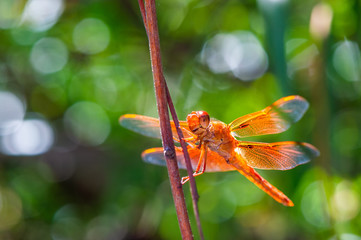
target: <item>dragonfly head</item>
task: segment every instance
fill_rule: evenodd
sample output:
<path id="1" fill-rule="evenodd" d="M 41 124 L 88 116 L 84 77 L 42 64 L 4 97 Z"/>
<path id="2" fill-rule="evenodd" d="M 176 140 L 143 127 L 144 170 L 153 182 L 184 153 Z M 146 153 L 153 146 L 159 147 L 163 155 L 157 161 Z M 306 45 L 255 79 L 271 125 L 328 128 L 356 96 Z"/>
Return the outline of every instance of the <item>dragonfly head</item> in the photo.
<path id="1" fill-rule="evenodd" d="M 189 129 L 195 134 L 198 135 L 202 135 L 206 130 L 209 125 L 210 121 L 210 118 L 208 113 L 204 111 L 194 111 L 187 115 L 187 121 Z"/>

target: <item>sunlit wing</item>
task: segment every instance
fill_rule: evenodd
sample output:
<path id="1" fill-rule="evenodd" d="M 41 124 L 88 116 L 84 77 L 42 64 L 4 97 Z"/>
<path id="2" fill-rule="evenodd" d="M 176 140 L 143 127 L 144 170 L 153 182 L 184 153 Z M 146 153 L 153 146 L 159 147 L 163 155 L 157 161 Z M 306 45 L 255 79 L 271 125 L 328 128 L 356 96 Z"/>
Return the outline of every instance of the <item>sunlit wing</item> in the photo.
<path id="1" fill-rule="evenodd" d="M 143 135 L 150 137 L 157 138 L 161 138 L 160 131 L 160 126 L 159 119 L 140 115 L 132 114 L 126 114 L 121 116 L 119 120 L 120 125 L 128 129 Z M 183 133 L 185 139 L 190 138 L 197 138 L 189 131 L 188 126 L 186 121 L 180 121 L 180 127 Z M 173 136 L 175 140 L 179 141 L 178 135 L 173 121 L 171 121 L 171 125 Z"/>
<path id="2" fill-rule="evenodd" d="M 267 143 L 250 142 L 244 141 L 240 141 L 235 151 L 241 155 L 248 165 L 254 168 L 264 169 L 285 170 L 293 168 L 301 164 L 307 163 L 313 158 L 319 156 L 319 151 L 315 147 L 308 143 L 288 141 L 283 142 Z"/>
<path id="3" fill-rule="evenodd" d="M 292 124 L 298 121 L 304 114 L 308 108 L 309 104 L 304 98 L 295 95 L 282 98 L 278 100 L 271 105 L 260 111 L 246 115 L 242 117 L 238 118 L 229 124 L 230 129 L 235 136 L 240 137 L 244 137 L 262 135 L 279 133 L 287 130 L 290 126 Z"/>
<path id="4" fill-rule="evenodd" d="M 206 172 L 230 171 L 235 170 L 233 166 L 227 164 L 225 160 L 215 152 L 208 150 L 207 153 L 207 157 Z M 163 148 L 159 147 L 157 148 L 153 148 L 145 150 L 142 154 L 143 160 L 148 163 L 165 166 L 166 164 L 164 156 L 164 152 Z M 201 150 L 196 147 L 188 147 L 188 151 L 192 165 L 193 170 L 195 171 L 200 157 Z M 179 168 L 186 169 L 185 161 L 182 149 L 181 147 L 176 147 L 176 154 Z"/>

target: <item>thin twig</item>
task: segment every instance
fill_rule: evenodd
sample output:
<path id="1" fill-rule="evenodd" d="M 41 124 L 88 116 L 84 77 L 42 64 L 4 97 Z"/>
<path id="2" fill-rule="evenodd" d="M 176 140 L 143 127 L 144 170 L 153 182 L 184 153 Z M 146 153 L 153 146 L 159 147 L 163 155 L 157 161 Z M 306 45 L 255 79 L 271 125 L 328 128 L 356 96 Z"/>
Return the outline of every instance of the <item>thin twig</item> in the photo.
<path id="1" fill-rule="evenodd" d="M 159 37 L 156 15 L 155 0 L 145 0 L 145 15 L 142 14 L 145 19 L 150 51 L 153 76 L 154 85 L 160 122 L 160 126 L 163 146 L 172 192 L 176 210 L 181 233 L 183 239 L 193 239 L 193 237 L 186 206 L 184 195 L 180 181 L 180 179 L 176 157 L 168 110 L 166 87 L 163 75 L 161 61 Z"/>
<path id="2" fill-rule="evenodd" d="M 138 0 L 138 4 L 140 8 L 141 15 L 142 15 L 143 22 L 147 33 L 148 34 L 147 26 L 146 21 L 146 14 L 143 0 Z"/>
<path id="3" fill-rule="evenodd" d="M 168 105 L 175 125 L 183 152 L 185 160 L 187 171 L 189 178 L 190 188 L 194 213 L 200 238 L 202 240 L 204 239 L 203 231 L 201 225 L 201 220 L 200 222 L 198 203 L 199 197 L 196 184 L 190 159 L 187 148 L 182 131 L 181 132 L 178 119 L 173 103 L 164 77 L 163 75 L 163 80 L 165 84 L 166 88 L 167 98 Z M 139 5 L 144 24 L 148 36 L 148 32 L 146 20 L 146 14 L 144 6 L 143 0 L 138 0 Z"/>

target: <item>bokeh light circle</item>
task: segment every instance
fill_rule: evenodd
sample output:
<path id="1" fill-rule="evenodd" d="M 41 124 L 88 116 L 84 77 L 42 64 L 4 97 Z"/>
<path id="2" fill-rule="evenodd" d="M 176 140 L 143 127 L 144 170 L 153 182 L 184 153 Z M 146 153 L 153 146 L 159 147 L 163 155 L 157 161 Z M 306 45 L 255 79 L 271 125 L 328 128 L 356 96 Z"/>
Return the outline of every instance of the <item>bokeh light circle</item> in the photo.
<path id="1" fill-rule="evenodd" d="M 13 94 L 9 92 L 4 91 L 0 91 L 0 136 L 8 134 L 14 132 L 21 124 L 23 120 L 25 113 L 25 107 L 21 100 L 16 96 Z"/>
<path id="2" fill-rule="evenodd" d="M 1 148 L 2 152 L 8 155 L 38 155 L 48 151 L 53 144 L 54 140 L 54 134 L 52 129 L 49 124 L 45 121 L 40 119 L 28 119 L 30 120 L 25 120 L 17 130 L 17 131 L 12 134 L 7 135 L 1 138 Z"/>
<path id="3" fill-rule="evenodd" d="M 18 11 L 15 10 L 19 8 L 20 3 L 19 1 L 9 0 L 1 0 L 0 3 L 0 29 L 6 29 L 14 27 L 16 24 L 18 16 Z"/>
<path id="4" fill-rule="evenodd" d="M 334 52 L 332 60 L 335 69 L 340 76 L 344 79 L 351 82 L 360 81 L 361 77 L 361 55 L 360 50 L 356 42 L 348 41 L 344 41 L 338 44 Z"/>
<path id="5" fill-rule="evenodd" d="M 83 53 L 88 54 L 95 54 L 101 52 L 106 49 L 109 43 L 110 39 L 110 32 L 108 26 L 101 20 L 93 18 L 87 18 L 78 23 L 75 28 L 73 34 L 73 42 L 77 50 Z"/>
<path id="6" fill-rule="evenodd" d="M 60 40 L 56 38 L 42 38 L 34 45 L 31 51 L 30 58 L 31 63 L 35 70 L 41 73 L 46 74 L 53 73 L 59 71 L 64 67 L 68 60 L 68 51 L 66 45 Z"/>
<path id="7" fill-rule="evenodd" d="M 62 13 L 64 9 L 64 5 L 63 0 L 30 0 L 26 3 L 21 19 L 21 23 L 27 25 L 31 30 L 36 31 L 44 31 L 50 29 L 58 20 Z"/>
<path id="8" fill-rule="evenodd" d="M 333 216 L 336 220 L 341 222 L 350 220 L 356 217 L 360 211 L 360 198 L 357 192 L 352 189 L 352 183 L 346 180 L 345 180 L 341 182 L 336 186 L 335 192 L 331 200 L 332 212 Z"/>
<path id="9" fill-rule="evenodd" d="M 5 231 L 10 229 L 14 226 L 20 222 L 22 215 L 22 203 L 20 198 L 19 197 L 15 192 L 10 189 L 4 188 L 5 187 L 0 187 L 0 231 Z"/>
<path id="10" fill-rule="evenodd" d="M 304 216 L 307 221 L 311 224 L 318 228 L 325 228 L 329 227 L 330 221 L 329 217 L 329 213 L 325 207 L 327 200 L 324 187 L 321 181 L 315 181 L 308 185 L 303 194 L 301 202 L 301 209 Z"/>
<path id="11" fill-rule="evenodd" d="M 72 238 L 80 239 L 83 230 L 81 224 L 82 223 L 78 217 L 74 207 L 73 205 L 68 204 L 58 209 L 54 215 L 53 219 L 53 223 L 51 227 L 51 235 L 53 240 L 54 240 L 74 239 Z"/>
<path id="12" fill-rule="evenodd" d="M 201 61 L 210 68 L 209 69 L 215 73 L 224 73 L 231 72 L 236 77 L 244 81 L 248 81 L 256 79 L 262 76 L 268 68 L 268 58 L 266 53 L 257 38 L 250 32 L 245 31 L 242 31 L 230 34 L 218 34 L 208 41 L 203 48 L 201 55 Z"/>
<path id="13" fill-rule="evenodd" d="M 104 142 L 108 136 L 111 128 L 109 119 L 105 111 L 98 104 L 90 102 L 78 102 L 72 106 L 66 111 L 64 119 L 66 128 L 70 137 L 76 142 L 84 145 L 95 146 L 100 144 Z"/>

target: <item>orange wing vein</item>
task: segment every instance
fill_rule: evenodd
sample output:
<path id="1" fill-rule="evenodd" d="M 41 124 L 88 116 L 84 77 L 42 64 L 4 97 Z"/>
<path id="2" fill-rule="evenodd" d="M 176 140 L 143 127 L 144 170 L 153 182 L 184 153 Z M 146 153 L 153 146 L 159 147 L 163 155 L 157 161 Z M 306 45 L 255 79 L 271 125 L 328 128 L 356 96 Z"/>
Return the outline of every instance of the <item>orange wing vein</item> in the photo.
<path id="1" fill-rule="evenodd" d="M 140 115 L 132 114 L 126 114 L 121 116 L 119 120 L 120 125 L 128 129 L 143 135 L 150 137 L 157 138 L 161 138 L 160 131 L 160 126 L 159 119 Z M 194 139 L 197 137 L 189 131 L 188 125 L 186 121 L 180 121 L 180 127 L 183 133 L 185 139 Z M 175 125 L 173 121 L 171 121 L 171 127 L 174 139 L 179 142 L 179 140 Z"/>
<path id="2" fill-rule="evenodd" d="M 244 137 L 262 135 L 279 133 L 287 130 L 290 126 L 292 124 L 296 122 L 303 116 L 309 105 L 307 101 L 303 98 L 295 95 L 282 98 L 275 102 L 271 105 L 260 111 L 246 115 L 242 117 L 238 118 L 229 124 L 230 129 L 234 135 L 241 138 Z"/>
<path id="3" fill-rule="evenodd" d="M 301 164 L 307 163 L 312 158 L 319 156 L 319 151 L 315 147 L 310 144 L 302 142 L 296 142 L 290 141 L 270 143 L 261 143 L 255 142 L 239 141 L 237 147 L 235 151 L 241 155 L 248 165 L 254 168 L 263 169 L 283 170 L 287 170 L 295 167 Z"/>

